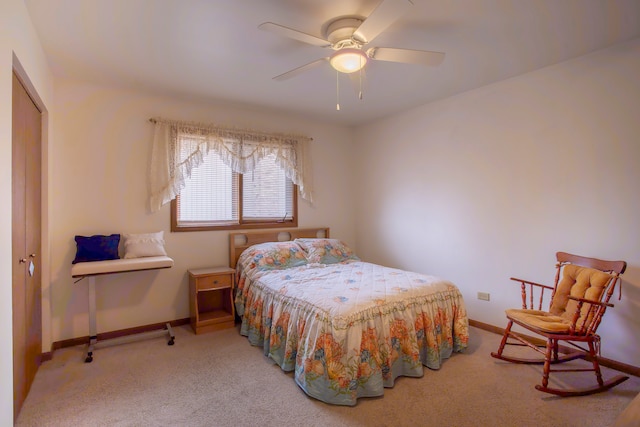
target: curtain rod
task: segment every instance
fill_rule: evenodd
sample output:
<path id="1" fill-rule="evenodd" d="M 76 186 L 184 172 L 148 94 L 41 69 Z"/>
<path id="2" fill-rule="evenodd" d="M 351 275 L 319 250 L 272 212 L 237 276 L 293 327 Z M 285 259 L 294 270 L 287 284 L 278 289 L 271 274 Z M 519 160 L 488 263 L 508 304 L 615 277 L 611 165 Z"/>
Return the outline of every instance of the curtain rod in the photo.
<path id="1" fill-rule="evenodd" d="M 313 141 L 313 138 L 300 135 L 289 135 L 279 134 L 277 135 L 286 136 L 302 136 L 300 137 L 308 138 L 308 140 Z M 149 118 L 148 121 L 155 124 L 159 121 L 155 118 Z M 233 130 L 245 131 L 247 130 L 241 129 L 234 129 L 230 128 L 220 127 L 222 129 L 229 130 Z M 192 123 L 186 122 L 184 123 L 191 124 L 197 126 L 200 124 L 198 123 Z M 262 134 L 266 134 L 265 132 L 257 131 L 253 131 Z"/>

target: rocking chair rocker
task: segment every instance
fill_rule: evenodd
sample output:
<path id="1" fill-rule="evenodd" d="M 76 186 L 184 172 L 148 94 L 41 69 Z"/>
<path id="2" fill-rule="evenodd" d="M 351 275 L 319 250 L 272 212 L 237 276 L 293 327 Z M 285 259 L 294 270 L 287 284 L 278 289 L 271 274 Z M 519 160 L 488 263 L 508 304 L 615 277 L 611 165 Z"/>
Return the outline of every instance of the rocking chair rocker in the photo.
<path id="1" fill-rule="evenodd" d="M 626 261 L 607 261 L 558 252 L 556 268 L 555 282 L 553 287 L 515 278 L 510 279 L 521 283 L 522 309 L 506 309 L 508 323 L 498 350 L 491 353 L 492 357 L 515 363 L 544 364 L 542 383 L 534 387 L 538 390 L 561 396 L 581 396 L 605 391 L 627 380 L 629 376 L 617 376 L 607 381 L 603 380 L 598 359 L 600 352 L 600 336 L 595 333 L 607 308 L 614 306 L 609 302 L 620 276 L 626 269 Z M 581 372 L 584 371 L 595 371 L 597 386 L 584 389 L 567 389 L 549 387 L 549 377 L 551 372 Z M 504 355 L 505 345 L 525 345 L 542 354 L 545 358 L 525 359 Z M 592 362 L 592 368 L 572 369 L 552 369 L 551 366 L 578 358 L 585 358 Z M 535 338 L 524 336 L 511 330 L 514 323 L 546 339 L 546 346 L 544 350 L 534 343 Z M 543 298 L 546 291 L 552 291 L 549 311 L 542 311 Z M 562 350 L 570 352 L 559 355 L 559 341 L 572 346 L 575 350 L 563 346 Z M 512 338 L 519 342 L 509 342 L 507 338 Z M 538 307 L 534 307 L 534 298 Z"/>

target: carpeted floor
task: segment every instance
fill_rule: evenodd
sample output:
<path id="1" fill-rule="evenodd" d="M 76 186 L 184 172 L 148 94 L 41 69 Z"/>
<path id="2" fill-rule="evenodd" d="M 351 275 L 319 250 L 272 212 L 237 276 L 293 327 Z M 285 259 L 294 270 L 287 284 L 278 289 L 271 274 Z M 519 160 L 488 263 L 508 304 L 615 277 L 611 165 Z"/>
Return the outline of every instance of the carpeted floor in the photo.
<path id="1" fill-rule="evenodd" d="M 332 406 L 308 397 L 295 383 L 291 374 L 285 373 L 263 356 L 261 348 L 253 347 L 233 329 L 195 336 L 189 326 L 175 328 L 177 344 L 168 347 L 163 337 L 98 349 L 91 364 L 83 364 L 85 346 L 57 350 L 53 359 L 41 366 L 17 422 L 17 426 L 393 426 L 580 426 L 610 426 L 618 415 L 640 390 L 640 378 L 634 377 L 608 392 L 582 397 L 560 398 L 534 390 L 534 385 L 540 381 L 542 367 L 510 364 L 491 358 L 489 353 L 498 347 L 500 336 L 472 327 L 469 348 L 463 353 L 455 354 L 437 371 L 426 369 L 422 378 L 398 378 L 393 388 L 386 389 L 384 397 L 360 399 L 355 407 Z M 591 383 L 595 378 L 590 372 L 577 375 Z M 605 379 L 616 373 L 605 369 Z"/>

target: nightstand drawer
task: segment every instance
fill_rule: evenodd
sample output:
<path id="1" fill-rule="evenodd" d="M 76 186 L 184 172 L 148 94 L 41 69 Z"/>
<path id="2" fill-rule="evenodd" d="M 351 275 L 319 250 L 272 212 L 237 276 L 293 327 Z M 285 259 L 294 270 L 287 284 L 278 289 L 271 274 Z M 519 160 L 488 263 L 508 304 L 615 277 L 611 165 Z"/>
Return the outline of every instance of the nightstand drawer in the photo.
<path id="1" fill-rule="evenodd" d="M 219 275 L 215 275 L 203 277 L 200 277 L 196 279 L 198 291 L 203 290 L 217 289 L 228 288 L 232 286 L 232 275 L 228 274 L 223 274 Z"/>

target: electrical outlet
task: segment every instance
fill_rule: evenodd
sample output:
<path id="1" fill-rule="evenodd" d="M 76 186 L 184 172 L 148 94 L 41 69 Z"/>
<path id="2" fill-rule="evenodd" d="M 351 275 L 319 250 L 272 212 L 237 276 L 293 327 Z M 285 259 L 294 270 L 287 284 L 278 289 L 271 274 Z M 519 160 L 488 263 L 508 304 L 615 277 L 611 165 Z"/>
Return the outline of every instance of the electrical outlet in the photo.
<path id="1" fill-rule="evenodd" d="M 489 301 L 490 299 L 490 294 L 485 292 L 478 292 L 477 294 L 477 298 L 480 300 Z"/>

